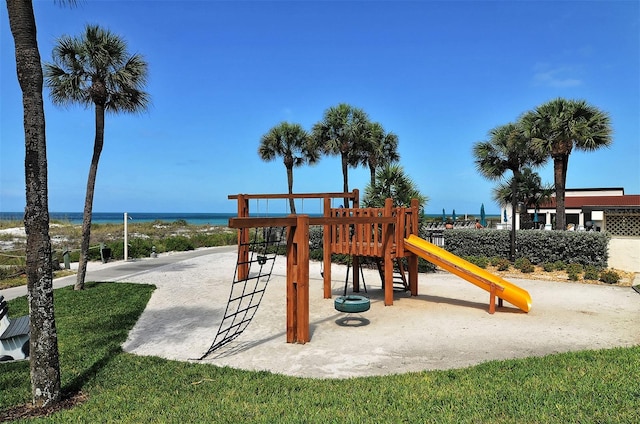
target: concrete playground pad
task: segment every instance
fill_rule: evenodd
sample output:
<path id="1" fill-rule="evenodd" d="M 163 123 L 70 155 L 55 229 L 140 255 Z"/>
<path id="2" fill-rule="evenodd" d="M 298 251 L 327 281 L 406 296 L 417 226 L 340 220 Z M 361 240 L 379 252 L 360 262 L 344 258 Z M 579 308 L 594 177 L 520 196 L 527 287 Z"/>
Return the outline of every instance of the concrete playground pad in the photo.
<path id="1" fill-rule="evenodd" d="M 364 270 L 368 293 L 360 293 L 371 298 L 371 310 L 360 314 L 347 314 L 335 311 L 333 299 L 323 299 L 320 263 L 310 263 L 310 342 L 306 344 L 286 344 L 286 260 L 278 256 L 265 296 L 251 324 L 238 338 L 211 354 L 202 363 L 251 370 L 263 370 L 294 376 L 321 378 L 345 378 L 357 376 L 384 375 L 426 370 L 459 368 L 497 359 L 520 358 L 561 352 L 639 345 L 640 295 L 630 288 L 587 284 L 516 279 L 509 281 L 529 291 L 533 300 L 532 310 L 526 314 L 506 302 L 492 315 L 488 314 L 489 293 L 455 276 L 444 272 L 419 275 L 419 296 L 411 297 L 408 293 L 396 292 L 393 306 L 384 306 L 380 278 L 375 270 Z M 156 284 L 157 288 L 148 305 L 123 347 L 128 352 L 186 361 L 201 357 L 211 345 L 223 316 L 235 270 L 236 252 L 222 252 L 174 263 L 157 270 L 131 277 L 124 281 Z M 332 271 L 334 297 L 342 294 L 346 267 L 334 265 Z"/>

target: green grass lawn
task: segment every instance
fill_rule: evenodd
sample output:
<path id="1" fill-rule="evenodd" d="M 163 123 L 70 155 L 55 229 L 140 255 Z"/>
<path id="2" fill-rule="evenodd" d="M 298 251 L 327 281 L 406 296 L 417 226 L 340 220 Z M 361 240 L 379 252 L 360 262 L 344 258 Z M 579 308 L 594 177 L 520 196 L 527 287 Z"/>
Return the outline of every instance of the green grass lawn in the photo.
<path id="1" fill-rule="evenodd" d="M 153 290 L 153 286 L 121 283 L 87 284 L 87 290 L 80 292 L 67 288 L 54 291 L 63 385 L 66 394 L 81 391 L 88 399 L 82 404 L 40 420 L 50 422 L 97 422 L 166 423 L 207 422 L 224 423 L 255 422 L 272 423 L 287 422 L 350 423 L 373 422 L 408 423 L 443 422 L 466 423 L 556 423 L 579 422 L 640 423 L 640 347 L 571 353 L 519 360 L 494 361 L 465 369 L 411 373 L 401 375 L 334 380 L 306 379 L 166 360 L 152 357 L 140 357 L 122 352 L 120 346 L 144 308 Z M 29 363 L 0 363 L 0 411 L 30 401 Z M 28 312 L 25 297 L 9 302 L 12 317 Z"/>

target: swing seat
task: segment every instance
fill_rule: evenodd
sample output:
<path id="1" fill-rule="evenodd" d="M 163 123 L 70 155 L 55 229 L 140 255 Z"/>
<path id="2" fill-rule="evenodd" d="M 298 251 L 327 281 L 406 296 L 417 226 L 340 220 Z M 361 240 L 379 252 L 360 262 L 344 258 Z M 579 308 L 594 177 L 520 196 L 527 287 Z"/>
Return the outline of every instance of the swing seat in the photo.
<path id="1" fill-rule="evenodd" d="M 370 309 L 370 299 L 363 296 L 357 295 L 347 295 L 345 296 L 340 296 L 335 299 L 334 304 L 335 309 L 341 312 L 350 313 L 359 313 L 364 312 Z"/>

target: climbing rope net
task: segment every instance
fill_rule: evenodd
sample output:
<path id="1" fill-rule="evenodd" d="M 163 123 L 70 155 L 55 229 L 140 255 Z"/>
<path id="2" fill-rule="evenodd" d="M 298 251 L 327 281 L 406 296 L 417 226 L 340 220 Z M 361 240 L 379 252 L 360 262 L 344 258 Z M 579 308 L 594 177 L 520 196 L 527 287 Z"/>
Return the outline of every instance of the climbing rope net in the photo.
<path id="1" fill-rule="evenodd" d="M 216 350 L 238 337 L 247 327 L 256 313 L 265 292 L 272 273 L 277 255 L 286 253 L 286 227 L 268 227 L 260 229 L 253 229 L 253 236 L 247 244 L 250 253 L 247 261 L 241 260 L 239 251 L 234 277 L 228 301 L 223 318 L 213 342 L 207 352 L 198 359 L 204 359 Z M 238 267 L 246 264 L 249 268 L 246 278 L 239 279 Z"/>

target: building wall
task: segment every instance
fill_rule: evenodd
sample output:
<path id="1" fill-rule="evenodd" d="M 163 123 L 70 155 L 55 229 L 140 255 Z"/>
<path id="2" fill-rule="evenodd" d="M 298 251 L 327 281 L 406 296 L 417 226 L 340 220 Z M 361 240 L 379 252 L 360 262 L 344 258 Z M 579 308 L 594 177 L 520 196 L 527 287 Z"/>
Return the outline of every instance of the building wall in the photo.
<path id="1" fill-rule="evenodd" d="M 640 238 L 631 238 L 627 237 L 623 238 L 619 237 L 612 237 L 609 243 L 609 253 L 608 266 L 617 269 L 629 272 L 635 272 L 640 273 Z"/>

